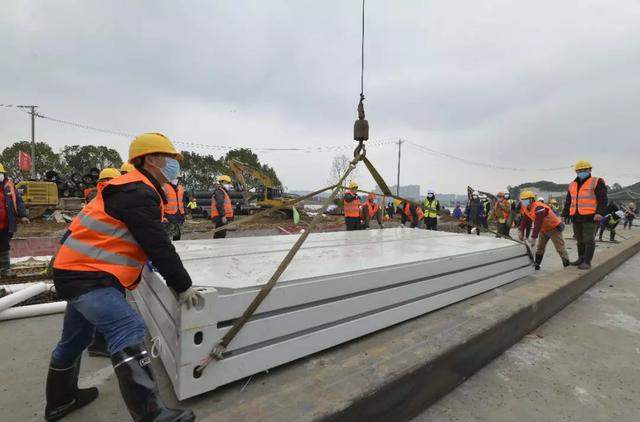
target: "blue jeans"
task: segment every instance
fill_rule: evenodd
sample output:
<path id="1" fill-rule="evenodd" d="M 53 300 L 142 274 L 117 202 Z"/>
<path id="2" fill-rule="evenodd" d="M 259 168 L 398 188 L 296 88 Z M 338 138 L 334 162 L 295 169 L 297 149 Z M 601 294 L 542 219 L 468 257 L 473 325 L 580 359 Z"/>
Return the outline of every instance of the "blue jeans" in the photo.
<path id="1" fill-rule="evenodd" d="M 55 362 L 62 365 L 71 365 L 91 342 L 96 329 L 105 337 L 111 354 L 119 352 L 125 348 L 143 342 L 146 330 L 144 323 L 140 316 L 131 308 L 122 292 L 112 287 L 96 289 L 81 295 L 68 301 L 64 318 L 62 337 L 51 355 Z"/>

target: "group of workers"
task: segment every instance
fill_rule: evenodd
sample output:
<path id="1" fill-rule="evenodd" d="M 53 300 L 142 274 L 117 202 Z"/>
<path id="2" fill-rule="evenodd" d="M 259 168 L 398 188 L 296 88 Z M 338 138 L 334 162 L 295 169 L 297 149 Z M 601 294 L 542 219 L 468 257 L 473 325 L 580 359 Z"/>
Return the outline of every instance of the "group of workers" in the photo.
<path id="1" fill-rule="evenodd" d="M 149 365 L 151 356 L 144 343 L 146 329 L 143 321 L 126 300 L 125 291 L 135 289 L 140 281 L 143 268 L 148 262 L 161 274 L 175 294 L 179 305 L 189 308 L 198 304 L 201 299 L 171 241 L 180 237 L 180 227 L 166 227 L 183 224 L 185 212 L 184 188 L 177 182 L 181 156 L 167 137 L 158 133 L 146 133 L 135 138 L 130 144 L 128 162 L 119 169 L 103 169 L 95 190 L 87 193 L 87 204 L 75 218 L 62 238 L 60 248 L 53 261 L 52 273 L 56 291 L 60 298 L 67 301 L 61 338 L 52 353 L 46 384 L 45 420 L 57 420 L 95 400 L 98 395 L 97 387 L 78 388 L 78 378 L 82 353 L 94 340 L 96 333 L 103 338 L 105 355 L 110 357 L 126 407 L 135 421 L 194 421 L 193 411 L 168 408 L 160 398 L 156 381 Z M 527 229 L 531 230 L 529 243 L 536 248 L 534 266 L 539 270 L 548 241 L 552 242 L 564 266 L 575 265 L 582 270 L 590 268 L 595 249 L 595 236 L 598 228 L 601 238 L 605 227 L 615 226 L 623 219 L 631 223 L 635 214 L 635 205 L 631 204 L 623 210 L 614 209 L 608 204 L 606 184 L 602 178 L 592 176 L 590 163 L 582 160 L 575 165 L 576 177 L 569 186 L 562 213 L 530 191 L 521 192 L 518 203 L 501 191 L 492 209 L 487 207 L 478 193 L 473 192 L 464 213 L 458 203 L 453 214 L 454 218 L 465 218 L 468 228 L 487 227 L 485 215 L 496 221 L 498 235 L 507 237 L 518 215 L 518 236 L 521 242 L 527 238 Z M 4 276 L 9 269 L 8 242 L 15 230 L 17 221 L 28 223 L 24 203 L 0 164 L 0 270 Z M 371 193 L 361 203 L 357 183 L 351 182 L 342 199 L 347 230 L 366 229 L 374 217 L 382 229 L 386 214 L 376 201 L 377 196 Z M 427 229 L 436 230 L 441 207 L 433 192 L 429 191 L 423 206 L 407 201 L 399 203 L 402 222 L 418 228 L 423 221 Z M 231 179 L 225 175 L 218 177 L 212 198 L 210 216 L 218 229 L 235 217 L 230 197 Z M 564 243 L 563 230 L 570 220 L 576 237 L 579 258 L 571 263 Z M 215 237 L 224 237 L 224 230 L 220 230 Z"/>

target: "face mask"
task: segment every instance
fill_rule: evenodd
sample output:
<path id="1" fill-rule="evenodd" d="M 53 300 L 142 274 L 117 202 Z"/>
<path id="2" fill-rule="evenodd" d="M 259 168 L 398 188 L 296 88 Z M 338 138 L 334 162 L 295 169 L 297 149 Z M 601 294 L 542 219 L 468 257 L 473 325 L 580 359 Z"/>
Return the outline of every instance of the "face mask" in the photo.
<path id="1" fill-rule="evenodd" d="M 523 204 L 526 206 L 528 206 L 532 204 L 532 199 L 525 199 L 524 201 L 523 199 Z"/>
<path id="2" fill-rule="evenodd" d="M 428 198 L 432 199 L 433 197 L 434 199 L 434 194 L 428 194 L 428 196 L 427 194 Z"/>
<path id="3" fill-rule="evenodd" d="M 167 180 L 172 180 L 176 179 L 179 174 L 180 170 L 180 166 L 179 162 L 175 159 L 170 157 L 165 157 L 165 164 L 161 171 Z"/>
<path id="4" fill-rule="evenodd" d="M 177 179 L 174 179 L 170 182 L 175 186 L 179 185 L 178 184 L 178 179 L 176 178 Z"/>
<path id="5" fill-rule="evenodd" d="M 232 185 L 230 184 L 223 184 L 223 188 L 224 186 L 225 190 L 230 191 L 232 189 Z"/>
<path id="6" fill-rule="evenodd" d="M 590 176 L 590 172 L 588 171 L 578 171 L 577 173 L 577 177 L 582 180 L 586 179 Z"/>
<path id="7" fill-rule="evenodd" d="M 0 182 L 3 182 L 5 178 L 5 177 L 4 173 L 0 173 Z"/>

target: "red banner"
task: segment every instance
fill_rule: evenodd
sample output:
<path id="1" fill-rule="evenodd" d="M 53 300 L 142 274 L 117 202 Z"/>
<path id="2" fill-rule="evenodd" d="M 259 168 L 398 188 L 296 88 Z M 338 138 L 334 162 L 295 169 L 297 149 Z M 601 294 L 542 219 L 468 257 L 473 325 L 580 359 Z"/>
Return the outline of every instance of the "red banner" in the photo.
<path id="1" fill-rule="evenodd" d="M 19 151 L 18 164 L 19 170 L 29 171 L 31 170 L 32 162 L 31 155 L 25 152 L 21 151 Z"/>

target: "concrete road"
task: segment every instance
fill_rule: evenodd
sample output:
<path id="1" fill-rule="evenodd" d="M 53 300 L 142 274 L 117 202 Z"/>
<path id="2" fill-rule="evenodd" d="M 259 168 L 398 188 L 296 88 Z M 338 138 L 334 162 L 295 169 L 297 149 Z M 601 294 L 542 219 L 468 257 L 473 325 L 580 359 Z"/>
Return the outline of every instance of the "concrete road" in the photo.
<path id="1" fill-rule="evenodd" d="M 636 255 L 597 284 L 578 299 L 419 416 L 412 422 L 458 421 L 640 421 L 640 255 Z"/>

